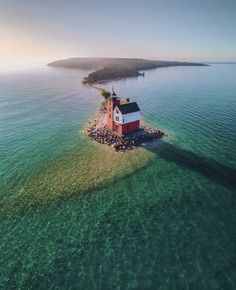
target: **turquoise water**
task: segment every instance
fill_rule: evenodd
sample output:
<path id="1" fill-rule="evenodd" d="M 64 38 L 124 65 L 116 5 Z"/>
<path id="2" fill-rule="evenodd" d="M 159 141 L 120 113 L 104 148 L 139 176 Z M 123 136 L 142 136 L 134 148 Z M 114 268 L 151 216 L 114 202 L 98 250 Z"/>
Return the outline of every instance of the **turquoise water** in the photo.
<path id="1" fill-rule="evenodd" d="M 141 151 L 118 155 L 87 140 L 83 133 L 83 128 L 99 106 L 101 99 L 97 92 L 80 84 L 80 80 L 88 72 L 41 67 L 30 70 L 0 72 L 0 204 L 1 208 L 0 249 L 0 289 L 196 289 L 236 289 L 236 257 L 235 253 L 236 221 L 235 195 L 236 191 L 236 65 L 214 64 L 208 67 L 184 67 L 156 69 L 145 73 L 145 78 L 112 82 L 106 88 L 113 86 L 119 95 L 138 101 L 144 121 L 167 132 L 168 137 L 150 144 L 145 144 Z"/>

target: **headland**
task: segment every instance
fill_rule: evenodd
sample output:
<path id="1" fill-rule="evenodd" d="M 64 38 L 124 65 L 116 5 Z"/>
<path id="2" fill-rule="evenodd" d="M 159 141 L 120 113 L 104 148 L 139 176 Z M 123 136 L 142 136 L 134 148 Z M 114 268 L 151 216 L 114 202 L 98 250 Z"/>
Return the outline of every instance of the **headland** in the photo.
<path id="1" fill-rule="evenodd" d="M 208 64 L 188 62 L 170 61 L 151 60 L 132 58 L 69 58 L 55 61 L 48 64 L 48 66 L 65 68 L 80 69 L 93 71 L 83 79 L 83 84 L 92 84 L 106 82 L 113 80 L 117 80 L 127 78 L 132 78 L 142 76 L 144 76 L 144 71 L 147 70 L 166 67 L 173 66 L 205 66 Z"/>

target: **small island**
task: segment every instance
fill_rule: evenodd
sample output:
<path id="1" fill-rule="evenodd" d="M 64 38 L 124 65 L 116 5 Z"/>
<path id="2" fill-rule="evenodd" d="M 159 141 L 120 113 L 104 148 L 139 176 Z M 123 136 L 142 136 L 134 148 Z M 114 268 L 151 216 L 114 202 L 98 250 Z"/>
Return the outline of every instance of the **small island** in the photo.
<path id="1" fill-rule="evenodd" d="M 130 102 L 129 98 L 121 99 L 112 89 L 112 93 L 94 85 L 97 84 L 127 78 L 135 78 L 144 75 L 145 70 L 160 68 L 174 66 L 207 66 L 206 64 L 200 63 L 169 61 L 150 60 L 133 58 L 68 58 L 70 59 L 59 60 L 48 64 L 48 66 L 75 69 L 92 70 L 82 81 L 83 85 L 88 85 L 98 90 L 104 98 L 98 115 L 92 124 L 91 121 L 85 131 L 89 138 L 113 148 L 117 151 L 124 151 L 128 149 L 132 149 L 154 139 L 165 137 L 165 133 L 159 130 L 151 128 L 145 124 L 141 124 L 139 105 L 135 102 Z"/>
<path id="2" fill-rule="evenodd" d="M 206 66 L 206 64 L 200 63 L 169 61 L 150 60 L 133 58 L 70 58 L 68 59 L 60 60 L 49 63 L 48 66 L 66 68 L 80 69 L 93 71 L 86 76 L 82 81 L 85 84 L 91 85 L 96 83 L 100 83 L 127 78 L 135 78 L 140 76 L 144 76 L 144 71 L 146 70 L 166 67 L 173 66 Z"/>
<path id="3" fill-rule="evenodd" d="M 140 108 L 136 102 L 131 102 L 129 98 L 122 99 L 116 95 L 114 91 L 111 93 L 105 90 L 101 90 L 101 93 L 104 98 L 99 113 L 97 117 L 94 121 L 94 123 L 90 122 L 88 127 L 85 131 L 87 136 L 92 139 L 102 144 L 109 146 L 113 148 L 117 151 L 123 151 L 133 149 L 141 145 L 146 142 L 151 141 L 155 139 L 164 137 L 165 135 L 162 131 L 151 128 L 145 124 L 141 125 L 140 116 Z"/>

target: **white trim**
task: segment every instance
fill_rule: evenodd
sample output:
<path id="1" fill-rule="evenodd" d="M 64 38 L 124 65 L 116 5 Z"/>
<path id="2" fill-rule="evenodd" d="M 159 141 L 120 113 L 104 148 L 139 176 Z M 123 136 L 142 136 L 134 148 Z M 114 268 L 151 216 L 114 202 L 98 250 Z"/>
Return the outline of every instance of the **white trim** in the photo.
<path id="1" fill-rule="evenodd" d="M 114 122 L 121 124 L 127 124 L 132 122 L 139 121 L 141 117 L 140 115 L 140 111 L 134 112 L 127 114 L 122 114 L 117 105 L 114 109 L 113 114 L 113 118 Z M 119 119 L 117 122 L 117 118 Z M 118 110 L 118 114 L 117 112 Z"/>

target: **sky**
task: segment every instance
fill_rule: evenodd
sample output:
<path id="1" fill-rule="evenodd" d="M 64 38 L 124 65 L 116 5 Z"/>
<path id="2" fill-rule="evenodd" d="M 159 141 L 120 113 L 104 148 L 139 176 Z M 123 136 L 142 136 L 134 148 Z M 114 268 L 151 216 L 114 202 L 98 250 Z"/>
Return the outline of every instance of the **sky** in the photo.
<path id="1" fill-rule="evenodd" d="M 131 57 L 166 60 L 205 61 L 236 61 L 236 0 L 118 0 L 4 0 L 0 0 L 0 63 L 13 61 L 49 61 L 71 57 Z"/>

